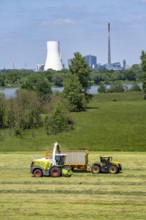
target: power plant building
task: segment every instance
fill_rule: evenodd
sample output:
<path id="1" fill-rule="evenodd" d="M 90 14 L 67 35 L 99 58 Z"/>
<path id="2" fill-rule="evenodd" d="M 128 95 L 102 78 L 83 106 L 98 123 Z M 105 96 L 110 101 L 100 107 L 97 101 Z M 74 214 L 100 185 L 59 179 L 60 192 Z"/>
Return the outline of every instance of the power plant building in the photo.
<path id="1" fill-rule="evenodd" d="M 58 41 L 47 41 L 47 56 L 45 64 L 44 69 L 46 72 L 48 69 L 52 69 L 58 71 L 62 69 L 63 69 L 63 67 L 60 55 L 60 42 Z"/>
<path id="2" fill-rule="evenodd" d="M 97 67 L 97 60 L 96 56 L 90 55 L 86 55 L 88 56 L 85 56 L 86 61 L 88 65 L 91 69 L 96 69 Z"/>
<path id="3" fill-rule="evenodd" d="M 106 64 L 101 65 L 100 62 L 98 65 L 97 62 L 97 57 L 93 55 L 86 55 L 85 58 L 88 65 L 92 70 L 97 70 L 95 69 L 104 70 L 119 70 L 126 69 L 126 60 L 123 61 L 123 66 L 121 66 L 120 62 L 111 63 L 111 46 L 110 31 L 111 33 L 110 23 L 108 23 L 108 46 L 107 50 L 108 54 L 108 59 Z M 58 41 L 47 41 L 47 54 L 46 61 L 44 67 L 44 71 L 48 71 L 46 70 L 51 69 L 58 71 L 63 69 L 64 67 L 62 63 L 61 57 L 60 54 L 60 42 Z M 42 64 L 41 66 L 37 66 L 37 70 L 42 70 L 42 66 L 43 68 Z M 68 66 L 71 65 L 71 60 L 73 59 L 68 59 Z"/>

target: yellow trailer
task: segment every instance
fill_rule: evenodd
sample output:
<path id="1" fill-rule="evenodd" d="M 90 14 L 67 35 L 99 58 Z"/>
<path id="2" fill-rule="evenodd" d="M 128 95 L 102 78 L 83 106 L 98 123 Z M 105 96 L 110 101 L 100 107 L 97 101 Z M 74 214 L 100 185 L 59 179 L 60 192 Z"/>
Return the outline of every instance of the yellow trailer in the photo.
<path id="1" fill-rule="evenodd" d="M 65 164 L 63 165 L 71 167 L 72 170 L 76 169 L 81 170 L 90 171 L 91 169 L 91 167 L 89 163 L 88 162 L 88 156 L 89 154 L 87 150 L 65 150 L 61 151 L 62 154 L 66 154 L 66 157 Z M 50 158 L 52 157 L 52 153 L 48 152 L 46 152 L 45 155 L 46 158 Z"/>

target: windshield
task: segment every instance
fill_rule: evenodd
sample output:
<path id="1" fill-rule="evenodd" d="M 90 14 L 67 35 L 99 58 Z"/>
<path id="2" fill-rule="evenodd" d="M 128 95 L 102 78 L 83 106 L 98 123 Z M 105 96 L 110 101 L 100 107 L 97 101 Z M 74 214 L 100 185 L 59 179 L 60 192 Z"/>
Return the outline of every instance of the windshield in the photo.
<path id="1" fill-rule="evenodd" d="M 55 157 L 56 163 L 56 165 L 64 165 L 66 157 L 65 155 L 58 155 Z"/>
<path id="2" fill-rule="evenodd" d="M 101 162 L 104 163 L 110 162 L 110 157 L 101 157 Z"/>

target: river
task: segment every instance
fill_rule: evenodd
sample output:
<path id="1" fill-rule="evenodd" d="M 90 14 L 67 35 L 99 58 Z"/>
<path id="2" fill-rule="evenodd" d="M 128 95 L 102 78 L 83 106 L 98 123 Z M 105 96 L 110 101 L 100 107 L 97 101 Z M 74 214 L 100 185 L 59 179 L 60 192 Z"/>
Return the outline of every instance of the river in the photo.
<path id="1" fill-rule="evenodd" d="M 6 99 L 14 98 L 15 97 L 17 88 L 3 88 L 5 89 L 0 89 L 0 93 L 3 93 L 4 94 Z M 97 94 L 97 90 L 98 86 L 93 86 L 89 89 L 89 93 L 92 94 Z M 57 91 L 62 92 L 63 91 L 63 87 L 52 87 L 53 92 L 54 91 Z"/>
<path id="2" fill-rule="evenodd" d="M 3 88 L 5 89 L 0 89 L 0 93 L 3 93 L 4 94 L 6 99 L 14 98 L 16 96 L 16 92 L 17 88 Z M 98 86 L 96 85 L 95 85 L 91 86 L 91 87 L 88 92 L 90 93 L 88 94 L 97 94 L 98 92 Z M 54 91 L 58 91 L 61 92 L 63 91 L 63 87 L 52 87 L 53 92 Z M 130 88 L 132 87 L 132 84 L 126 84 L 127 87 Z M 110 85 L 106 85 L 107 89 L 111 88 L 110 87 Z M 141 85 L 140 85 L 141 87 L 143 86 Z"/>

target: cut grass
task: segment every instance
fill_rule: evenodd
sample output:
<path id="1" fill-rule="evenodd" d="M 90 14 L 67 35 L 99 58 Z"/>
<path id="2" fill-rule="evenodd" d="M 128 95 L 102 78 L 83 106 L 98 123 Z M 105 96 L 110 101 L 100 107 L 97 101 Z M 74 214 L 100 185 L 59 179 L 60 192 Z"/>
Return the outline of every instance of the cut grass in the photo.
<path id="1" fill-rule="evenodd" d="M 146 153 L 136 152 L 104 152 L 106 154 L 111 154 L 114 160 L 122 162 L 123 172 L 116 175 L 106 174 L 93 175 L 91 172 L 76 172 L 69 178 L 64 177 L 56 178 L 46 177 L 38 178 L 32 177 L 29 171 L 29 167 L 31 162 L 31 158 L 34 152 L 26 153 L 27 152 L 16 153 L 0 153 L 0 167 L 1 171 L 0 186 L 0 219 L 9 220 L 26 220 L 24 219 L 32 220 L 49 219 L 53 220 L 64 219 L 68 220 L 79 219 L 79 220 L 96 219 L 104 220 L 108 219 L 110 220 L 115 219 L 124 220 L 126 219 L 131 220 L 136 219 L 141 220 L 145 220 L 146 212 L 146 205 L 145 207 L 146 199 L 146 174 L 145 170 L 146 164 Z M 89 160 L 91 164 L 96 161 L 98 161 L 98 156 L 103 154 L 103 152 L 92 152 L 89 155 Z M 37 157 L 42 157 L 45 152 L 38 152 L 34 155 Z"/>

